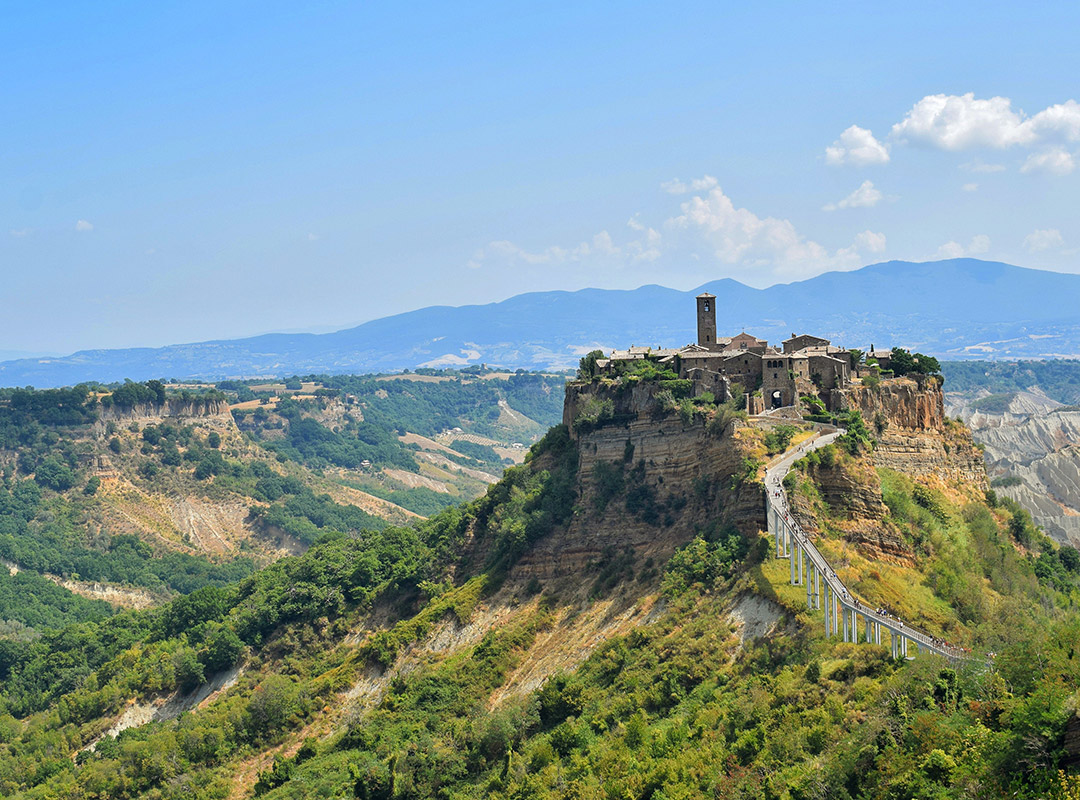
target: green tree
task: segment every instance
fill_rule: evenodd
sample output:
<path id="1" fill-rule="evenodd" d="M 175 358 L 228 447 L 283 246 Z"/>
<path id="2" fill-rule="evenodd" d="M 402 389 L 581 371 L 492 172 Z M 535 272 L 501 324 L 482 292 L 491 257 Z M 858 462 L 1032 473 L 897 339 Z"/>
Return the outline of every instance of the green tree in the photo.
<path id="1" fill-rule="evenodd" d="M 206 670 L 211 674 L 231 668 L 237 663 L 242 647 L 242 642 L 238 635 L 230 628 L 222 626 L 215 629 L 205 640 L 204 649 L 200 655 L 200 659 Z"/>
<path id="2" fill-rule="evenodd" d="M 176 684 L 178 688 L 185 692 L 190 691 L 204 682 L 205 678 L 203 666 L 198 659 L 196 651 L 190 647 L 182 647 L 173 654 L 172 662 Z"/>
<path id="3" fill-rule="evenodd" d="M 590 380 L 597 375 L 597 360 L 605 357 L 604 351 L 598 349 L 590 352 L 580 359 L 577 377 L 582 380 Z"/>
<path id="4" fill-rule="evenodd" d="M 916 370 L 916 363 L 914 358 L 908 350 L 897 347 L 893 347 L 891 353 L 890 367 L 896 376 L 904 376 Z"/>
<path id="5" fill-rule="evenodd" d="M 58 491 L 65 491 L 75 485 L 75 475 L 71 469 L 56 458 L 51 456 L 44 459 L 35 471 L 34 480 L 41 486 Z"/>

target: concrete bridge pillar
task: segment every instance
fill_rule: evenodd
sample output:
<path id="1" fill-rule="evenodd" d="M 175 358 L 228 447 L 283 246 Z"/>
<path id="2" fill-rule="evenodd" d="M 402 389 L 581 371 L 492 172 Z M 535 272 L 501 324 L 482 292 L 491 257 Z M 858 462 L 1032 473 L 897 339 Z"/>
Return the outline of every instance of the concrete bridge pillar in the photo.
<path id="1" fill-rule="evenodd" d="M 826 637 L 830 638 L 832 634 L 830 613 L 831 607 L 830 586 L 826 583 L 823 590 L 824 608 L 824 617 Z"/>
<path id="2" fill-rule="evenodd" d="M 843 632 L 843 642 L 849 642 L 849 628 L 848 609 L 841 604 L 841 608 Z"/>
<path id="3" fill-rule="evenodd" d="M 813 609 L 813 599 L 812 595 L 813 581 L 813 577 L 815 569 L 812 561 L 808 561 L 807 565 L 806 584 L 806 589 L 807 609 Z"/>
<path id="4" fill-rule="evenodd" d="M 872 643 L 872 623 L 869 615 L 864 614 L 865 630 L 865 640 L 868 644 Z"/>
<path id="5" fill-rule="evenodd" d="M 790 552 L 788 556 L 789 560 L 790 580 L 791 585 L 796 585 L 796 556 L 794 552 Z"/>
<path id="6" fill-rule="evenodd" d="M 820 581 L 820 570 L 815 567 L 814 574 L 814 588 L 813 592 L 814 606 L 816 608 L 821 608 L 821 603 L 820 594 L 821 590 Z"/>
<path id="7" fill-rule="evenodd" d="M 892 658 L 895 659 L 898 657 L 898 635 L 896 631 L 890 629 L 891 649 Z"/>
<path id="8" fill-rule="evenodd" d="M 797 546 L 798 556 L 798 578 L 799 584 L 804 584 L 804 547 L 800 542 Z"/>

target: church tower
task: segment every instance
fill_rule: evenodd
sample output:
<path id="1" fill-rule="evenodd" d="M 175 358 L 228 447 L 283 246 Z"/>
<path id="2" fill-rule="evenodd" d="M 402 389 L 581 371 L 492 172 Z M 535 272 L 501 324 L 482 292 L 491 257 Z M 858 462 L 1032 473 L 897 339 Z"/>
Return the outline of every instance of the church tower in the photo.
<path id="1" fill-rule="evenodd" d="M 703 293 L 697 296 L 697 330 L 698 334 L 697 343 L 709 349 L 717 349 L 715 296 L 708 293 Z"/>

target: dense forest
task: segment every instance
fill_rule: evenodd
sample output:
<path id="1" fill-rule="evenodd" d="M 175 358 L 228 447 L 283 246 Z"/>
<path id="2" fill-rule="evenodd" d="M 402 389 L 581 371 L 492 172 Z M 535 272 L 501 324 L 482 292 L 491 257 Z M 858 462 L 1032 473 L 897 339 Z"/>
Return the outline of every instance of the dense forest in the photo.
<path id="1" fill-rule="evenodd" d="M 1067 405 L 1080 405 L 1080 361 L 1061 359 L 1037 361 L 952 361 L 942 362 L 942 371 L 946 378 L 945 390 L 951 392 L 966 392 L 983 389 L 993 395 L 1007 395 L 1037 386 L 1051 398 Z"/>

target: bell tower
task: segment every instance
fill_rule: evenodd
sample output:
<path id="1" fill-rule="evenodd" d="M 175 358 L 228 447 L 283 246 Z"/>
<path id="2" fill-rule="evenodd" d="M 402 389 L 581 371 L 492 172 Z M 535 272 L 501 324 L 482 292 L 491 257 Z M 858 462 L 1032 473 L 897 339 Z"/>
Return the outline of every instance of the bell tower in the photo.
<path id="1" fill-rule="evenodd" d="M 697 307 L 697 344 L 710 349 L 717 349 L 715 296 L 708 293 L 702 293 L 696 297 Z"/>

